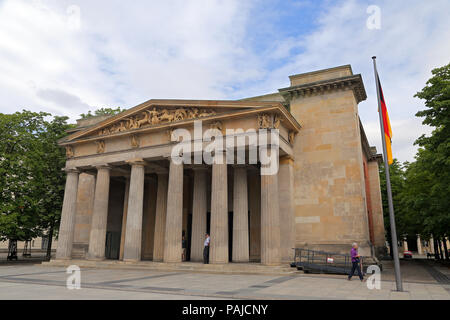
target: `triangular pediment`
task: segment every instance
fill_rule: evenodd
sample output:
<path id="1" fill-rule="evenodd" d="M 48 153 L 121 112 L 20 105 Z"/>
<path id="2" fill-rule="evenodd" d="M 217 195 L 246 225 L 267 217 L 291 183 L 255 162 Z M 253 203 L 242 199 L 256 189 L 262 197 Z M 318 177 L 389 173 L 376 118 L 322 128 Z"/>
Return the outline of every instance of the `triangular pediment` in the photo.
<path id="1" fill-rule="evenodd" d="M 222 111 L 212 108 L 186 107 L 154 106 L 153 107 L 147 108 L 123 118 L 105 126 L 100 127 L 93 135 L 107 135 L 138 129 L 155 126 L 159 126 L 189 120 L 193 120 L 209 118 L 215 116 Z"/>
<path id="2" fill-rule="evenodd" d="M 105 136 L 128 132 L 145 128 L 159 127 L 167 125 L 172 125 L 189 121 L 213 119 L 225 115 L 230 115 L 246 111 L 256 110 L 261 108 L 274 107 L 274 103 L 262 102 L 221 101 L 195 100 L 149 100 L 147 102 L 125 111 L 117 115 L 106 119 L 93 126 L 69 135 L 63 142 L 68 142 L 85 138 Z"/>

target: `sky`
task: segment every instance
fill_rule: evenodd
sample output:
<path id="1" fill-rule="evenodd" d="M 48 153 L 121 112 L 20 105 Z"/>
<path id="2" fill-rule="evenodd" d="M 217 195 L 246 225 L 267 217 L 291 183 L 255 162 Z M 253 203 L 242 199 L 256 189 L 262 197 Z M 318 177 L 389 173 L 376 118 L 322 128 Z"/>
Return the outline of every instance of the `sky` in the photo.
<path id="1" fill-rule="evenodd" d="M 375 54 L 393 131 L 393 155 L 401 161 L 413 161 L 417 148 L 413 143 L 421 135 L 430 133 L 432 129 L 421 124 L 422 120 L 414 115 L 423 108 L 423 101 L 413 97 L 431 76 L 431 69 L 450 63 L 450 4 L 449 0 L 343 1 L 183 0 L 151 1 L 85 0 L 0 0 L 0 113 L 12 113 L 24 109 L 68 116 L 73 123 L 82 113 L 102 107 L 116 107 L 129 108 L 150 99 L 238 99 L 274 92 L 289 85 L 289 75 L 349 64 L 355 74 L 362 75 L 368 98 L 359 104 L 359 114 L 370 143 L 381 150 L 381 143 L 372 60 Z M 370 5 L 375 5 L 379 10 L 375 20 Z"/>

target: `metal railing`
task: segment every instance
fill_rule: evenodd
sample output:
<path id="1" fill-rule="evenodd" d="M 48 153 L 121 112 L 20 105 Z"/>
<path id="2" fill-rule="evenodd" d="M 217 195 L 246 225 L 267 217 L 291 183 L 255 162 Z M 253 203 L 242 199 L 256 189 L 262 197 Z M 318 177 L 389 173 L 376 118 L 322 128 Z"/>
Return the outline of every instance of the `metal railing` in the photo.
<path id="1" fill-rule="evenodd" d="M 352 267 L 351 256 L 349 255 L 329 252 L 312 250 L 299 248 L 294 248 L 295 252 L 294 259 L 294 264 L 297 268 L 306 272 L 330 273 L 337 274 L 346 274 L 350 273 Z M 361 256 L 360 260 L 364 269 L 365 267 L 363 259 L 365 258 Z"/>

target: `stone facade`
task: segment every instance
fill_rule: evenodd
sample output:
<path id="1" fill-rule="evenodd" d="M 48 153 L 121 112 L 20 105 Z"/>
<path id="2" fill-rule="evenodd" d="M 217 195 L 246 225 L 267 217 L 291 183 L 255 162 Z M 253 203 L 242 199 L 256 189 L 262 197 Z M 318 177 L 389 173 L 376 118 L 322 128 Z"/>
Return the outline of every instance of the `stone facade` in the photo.
<path id="1" fill-rule="evenodd" d="M 79 127 L 59 143 L 66 148 L 68 174 L 61 229 L 56 258 L 117 259 L 128 261 L 150 260 L 177 263 L 183 260 L 201 261 L 205 231 L 211 233 L 210 264 L 257 262 L 268 265 L 292 262 L 294 247 L 347 252 L 354 241 L 359 242 L 362 255 L 373 255 L 384 248 L 384 227 L 378 173 L 379 156 L 374 148 L 370 148 L 358 115 L 358 103 L 366 98 L 361 76 L 353 74 L 350 65 L 292 76 L 291 85 L 272 94 L 235 101 L 169 100 L 150 100 L 115 116 L 78 123 Z M 208 166 L 205 162 L 176 164 L 171 156 L 178 146 L 173 136 L 176 129 L 181 129 L 192 138 L 183 142 L 192 147 L 194 160 L 208 144 L 203 139 L 207 129 L 213 129 L 237 141 L 244 135 L 243 146 L 227 145 L 227 154 L 214 154 L 214 162 Z M 280 167 L 275 174 L 263 174 L 268 166 L 261 158 L 251 164 L 249 156 L 253 146 L 251 139 L 245 139 L 245 132 L 260 131 L 279 132 L 279 146 L 267 154 L 277 159 Z M 244 162 L 228 164 L 226 160 L 231 149 L 233 155 L 243 150 Z M 196 128 L 200 119 L 202 126 L 199 133 Z M 183 236 L 187 245 L 182 249 Z"/>

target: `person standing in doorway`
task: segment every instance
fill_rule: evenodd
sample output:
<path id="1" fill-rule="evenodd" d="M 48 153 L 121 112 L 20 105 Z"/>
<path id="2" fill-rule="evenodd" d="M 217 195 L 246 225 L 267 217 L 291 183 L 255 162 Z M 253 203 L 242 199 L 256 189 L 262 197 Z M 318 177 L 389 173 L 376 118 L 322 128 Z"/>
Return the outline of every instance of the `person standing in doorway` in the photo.
<path id="1" fill-rule="evenodd" d="M 210 237 L 208 233 L 206 233 L 205 236 L 204 246 L 203 255 L 204 264 L 209 264 L 209 251 L 210 241 Z"/>
<path id="2" fill-rule="evenodd" d="M 358 275 L 361 281 L 364 281 L 360 266 L 360 257 L 358 253 L 358 245 L 357 243 L 353 243 L 352 245 L 351 254 L 352 268 L 350 273 L 348 277 L 349 282 L 350 281 L 355 271 L 356 269 L 358 273 Z"/>

